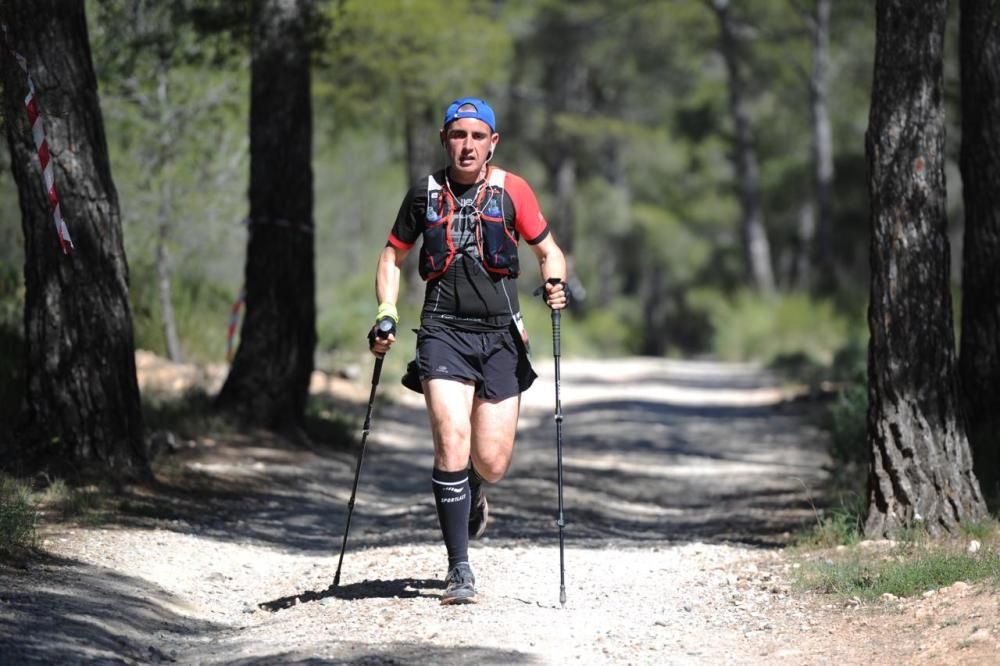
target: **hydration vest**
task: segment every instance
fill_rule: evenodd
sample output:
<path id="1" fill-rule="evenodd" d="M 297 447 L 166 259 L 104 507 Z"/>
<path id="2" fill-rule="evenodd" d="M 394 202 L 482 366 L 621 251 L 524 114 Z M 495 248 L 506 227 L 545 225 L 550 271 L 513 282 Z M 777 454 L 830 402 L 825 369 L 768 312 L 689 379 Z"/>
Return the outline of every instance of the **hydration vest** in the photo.
<path id="1" fill-rule="evenodd" d="M 474 205 L 476 219 L 474 225 L 475 243 L 482 264 L 489 273 L 515 278 L 519 275 L 518 242 L 514 229 L 507 225 L 503 212 L 504 182 L 507 172 L 490 166 L 486 180 L 475 197 Z M 419 271 L 423 280 L 433 280 L 446 272 L 460 248 L 456 247 L 453 229 L 456 206 L 456 199 L 448 186 L 442 187 L 435 175 L 446 183 L 444 171 L 428 176 L 426 220 L 420 256 Z"/>

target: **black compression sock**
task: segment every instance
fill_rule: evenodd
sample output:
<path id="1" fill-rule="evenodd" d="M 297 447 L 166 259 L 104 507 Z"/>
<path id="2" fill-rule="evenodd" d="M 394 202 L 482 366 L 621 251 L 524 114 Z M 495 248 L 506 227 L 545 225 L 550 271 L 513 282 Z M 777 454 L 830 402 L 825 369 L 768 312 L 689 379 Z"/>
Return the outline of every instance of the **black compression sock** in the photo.
<path id="1" fill-rule="evenodd" d="M 468 471 L 469 473 L 469 479 L 470 487 L 474 495 L 479 486 L 481 486 L 483 482 L 482 478 L 475 469 L 470 459 Z"/>
<path id="2" fill-rule="evenodd" d="M 434 468 L 432 476 L 432 483 L 439 520 L 449 559 L 449 570 L 458 563 L 468 561 L 468 524 L 471 505 L 471 496 L 469 484 L 468 471 L 447 472 Z"/>

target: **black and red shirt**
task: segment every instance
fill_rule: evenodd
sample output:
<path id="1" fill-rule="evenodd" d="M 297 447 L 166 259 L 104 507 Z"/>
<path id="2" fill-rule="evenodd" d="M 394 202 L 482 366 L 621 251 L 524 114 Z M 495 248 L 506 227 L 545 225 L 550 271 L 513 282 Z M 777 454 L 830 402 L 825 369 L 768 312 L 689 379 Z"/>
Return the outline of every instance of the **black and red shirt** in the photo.
<path id="1" fill-rule="evenodd" d="M 517 291 L 512 278 L 487 271 L 479 254 L 475 232 L 482 213 L 494 217 L 502 216 L 515 238 L 523 238 L 531 245 L 541 242 L 549 233 L 547 224 L 540 211 L 536 196 L 524 179 L 507 171 L 501 187 L 489 185 L 486 180 L 471 184 L 456 183 L 446 177 L 446 171 L 442 170 L 430 176 L 441 189 L 448 188 L 455 201 L 455 208 L 451 236 L 456 251 L 451 263 L 443 274 L 427 282 L 421 319 L 460 328 L 483 330 L 507 326 L 519 308 Z M 427 178 L 411 187 L 403 201 L 387 242 L 402 251 L 411 249 L 426 229 L 429 184 Z"/>

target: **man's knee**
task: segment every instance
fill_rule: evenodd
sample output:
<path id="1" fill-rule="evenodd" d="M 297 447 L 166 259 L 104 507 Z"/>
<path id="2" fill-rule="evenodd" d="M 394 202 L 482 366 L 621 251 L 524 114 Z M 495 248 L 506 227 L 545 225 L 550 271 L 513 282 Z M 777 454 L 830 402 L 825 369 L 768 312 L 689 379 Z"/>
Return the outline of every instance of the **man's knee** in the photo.
<path id="1" fill-rule="evenodd" d="M 448 471 L 457 471 L 465 468 L 468 462 L 470 447 L 470 429 L 459 426 L 436 427 L 434 431 L 435 455 L 435 465 L 440 469 Z"/>
<path id="2" fill-rule="evenodd" d="M 487 455 L 481 455 L 473 454 L 473 463 L 479 476 L 489 483 L 496 483 L 502 479 L 506 474 L 510 466 L 512 455 L 512 442 L 510 446 L 502 447 L 500 451 L 495 451 L 491 454 Z"/>
<path id="3" fill-rule="evenodd" d="M 439 448 L 450 450 L 458 448 L 468 448 L 471 437 L 471 428 L 468 423 L 454 422 L 443 422 L 434 425 L 433 434 L 435 443 Z"/>

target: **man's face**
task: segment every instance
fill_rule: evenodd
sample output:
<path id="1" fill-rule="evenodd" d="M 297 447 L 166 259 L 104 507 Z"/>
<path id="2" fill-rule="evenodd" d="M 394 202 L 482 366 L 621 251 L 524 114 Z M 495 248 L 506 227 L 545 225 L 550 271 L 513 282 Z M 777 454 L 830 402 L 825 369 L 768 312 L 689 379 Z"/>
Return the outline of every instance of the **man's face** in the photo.
<path id="1" fill-rule="evenodd" d="M 459 182 L 474 182 L 478 179 L 490 153 L 495 148 L 500 136 L 492 132 L 490 126 L 477 118 L 461 118 L 450 123 L 441 133 L 443 142 L 450 159 L 452 177 Z"/>

